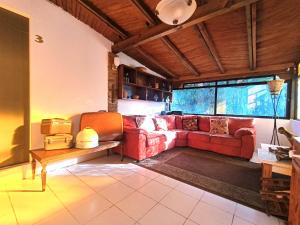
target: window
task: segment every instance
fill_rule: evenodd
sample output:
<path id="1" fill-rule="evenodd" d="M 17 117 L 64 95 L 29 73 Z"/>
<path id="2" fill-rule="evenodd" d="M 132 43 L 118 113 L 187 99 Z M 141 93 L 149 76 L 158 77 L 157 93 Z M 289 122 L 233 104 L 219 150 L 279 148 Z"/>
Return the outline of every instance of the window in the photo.
<path id="1" fill-rule="evenodd" d="M 215 88 L 194 88 L 192 89 L 181 89 L 173 91 L 173 101 L 171 107 L 173 111 L 179 110 L 177 111 L 183 111 L 184 113 L 195 114 L 213 114 L 214 112 L 215 92 Z"/>
<path id="2" fill-rule="evenodd" d="M 267 81 L 275 79 L 275 76 L 269 76 L 265 77 L 251 78 L 211 82 L 195 83 L 185 84 L 183 89 L 178 89 L 173 91 L 173 101 L 171 105 L 171 110 L 182 111 L 187 114 L 197 114 L 220 115 L 240 116 L 263 117 L 272 117 L 274 113 L 271 96 L 268 88 Z M 279 99 L 277 111 L 277 115 L 282 118 L 289 118 L 289 82 L 286 82 L 281 92 Z"/>

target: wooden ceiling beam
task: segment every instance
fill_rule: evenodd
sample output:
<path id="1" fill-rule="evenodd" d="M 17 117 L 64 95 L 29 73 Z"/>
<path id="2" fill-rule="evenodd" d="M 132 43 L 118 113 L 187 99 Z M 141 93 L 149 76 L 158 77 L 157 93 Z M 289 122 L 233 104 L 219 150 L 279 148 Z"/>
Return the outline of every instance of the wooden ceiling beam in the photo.
<path id="1" fill-rule="evenodd" d="M 142 31 L 138 34 L 132 36 L 124 40 L 114 44 L 112 47 L 112 50 L 115 54 L 131 47 L 135 47 L 148 42 L 162 37 L 178 31 L 195 25 L 218 16 L 223 15 L 230 12 L 246 6 L 256 2 L 260 0 L 243 0 L 239 2 L 235 3 L 228 7 L 223 8 L 220 4 L 218 0 L 214 0 L 198 8 L 190 20 L 180 25 L 176 26 L 172 26 L 162 23 L 151 27 Z"/>
<path id="2" fill-rule="evenodd" d="M 240 69 L 232 71 L 229 71 L 223 74 L 218 74 L 220 73 L 213 72 L 202 74 L 201 78 L 198 78 L 194 76 L 183 76 L 181 77 L 176 81 L 181 82 L 195 82 L 199 81 L 218 80 L 228 79 L 239 78 L 246 78 L 250 76 L 262 76 L 276 74 L 289 74 L 289 72 L 292 77 L 292 71 L 294 71 L 288 68 L 293 68 L 295 64 L 293 63 L 284 63 L 282 64 L 272 65 L 260 67 L 258 67 L 254 70 L 246 69 Z"/>
<path id="3" fill-rule="evenodd" d="M 166 36 L 161 38 L 162 42 L 175 54 L 183 65 L 191 72 L 195 75 L 198 76 L 200 76 L 200 74 L 198 70 L 195 67 L 186 57 L 177 47 L 170 39 L 170 38 Z M 151 10 L 143 1 L 139 0 L 131 0 L 131 1 L 136 8 L 140 11 L 145 18 L 150 24 L 151 25 L 156 25 L 160 23 L 159 20 L 154 14 Z"/>
<path id="4" fill-rule="evenodd" d="M 200 38 L 202 39 L 204 44 L 212 58 L 216 64 L 218 68 L 221 73 L 225 73 L 225 70 L 221 62 L 218 54 L 214 44 L 210 36 L 204 23 L 200 23 L 195 26 L 196 30 L 199 34 Z"/>
<path id="5" fill-rule="evenodd" d="M 91 1 L 87 0 L 78 0 L 79 3 L 90 12 L 112 29 L 115 33 L 119 35 L 121 39 L 126 39 L 129 35 L 130 34 L 126 31 L 120 26 L 110 18 L 93 4 Z"/>
<path id="6" fill-rule="evenodd" d="M 245 8 L 246 19 L 247 27 L 247 34 L 248 46 L 248 50 L 249 66 L 250 70 L 254 70 L 256 67 L 256 4 L 250 4 L 252 5 L 247 5 Z"/>
<path id="7" fill-rule="evenodd" d="M 127 31 L 126 31 L 120 26 L 110 18 L 93 4 L 91 1 L 87 0 L 78 0 L 80 4 L 88 10 L 108 26 L 123 39 L 128 38 L 129 35 Z M 138 47 L 137 48 L 136 50 L 140 53 L 139 54 L 143 56 L 149 61 L 157 67 L 159 68 L 167 74 L 167 76 L 173 77 L 177 77 L 177 75 L 176 75 L 169 70 L 160 63 L 158 62 L 151 56 Z"/>

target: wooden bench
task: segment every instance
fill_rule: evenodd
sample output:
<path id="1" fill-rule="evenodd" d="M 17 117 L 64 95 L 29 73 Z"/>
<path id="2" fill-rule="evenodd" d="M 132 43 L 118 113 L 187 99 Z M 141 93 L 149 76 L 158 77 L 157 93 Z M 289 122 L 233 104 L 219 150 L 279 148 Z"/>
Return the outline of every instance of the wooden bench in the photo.
<path id="1" fill-rule="evenodd" d="M 87 155 L 93 153 L 102 151 L 107 150 L 109 154 L 109 150 L 122 144 L 121 143 L 120 141 L 108 141 L 104 142 L 100 142 L 100 144 L 98 147 L 90 149 L 82 149 L 72 148 L 68 149 L 50 150 L 41 149 L 29 151 L 32 157 L 32 179 L 35 179 L 36 163 L 37 160 L 41 165 L 42 167 L 41 175 L 42 183 L 42 191 L 45 191 L 46 187 L 46 178 L 47 172 L 46 168 L 48 164 L 48 163 L 77 157 Z M 123 155 L 122 146 L 121 149 L 121 160 L 123 159 Z"/>

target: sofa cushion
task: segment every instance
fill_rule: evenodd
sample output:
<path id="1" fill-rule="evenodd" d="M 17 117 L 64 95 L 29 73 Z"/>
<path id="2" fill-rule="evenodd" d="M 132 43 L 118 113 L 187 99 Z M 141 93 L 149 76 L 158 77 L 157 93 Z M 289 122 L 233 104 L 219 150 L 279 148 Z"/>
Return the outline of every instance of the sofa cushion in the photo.
<path id="1" fill-rule="evenodd" d="M 237 138 L 234 138 L 233 136 L 226 134 L 214 134 L 212 135 L 211 136 L 210 141 L 212 144 L 216 144 L 228 146 L 235 147 L 241 147 L 241 139 Z"/>
<path id="2" fill-rule="evenodd" d="M 182 120 L 182 124 L 183 130 L 195 131 L 198 130 L 198 122 L 197 118 L 183 118 Z"/>
<path id="3" fill-rule="evenodd" d="M 198 118 L 198 122 L 199 130 L 202 131 L 209 132 L 210 130 L 210 117 L 206 116 L 199 116 Z"/>
<path id="4" fill-rule="evenodd" d="M 229 134 L 234 135 L 235 131 L 236 131 L 241 128 L 254 128 L 254 119 L 250 118 L 229 118 L 228 124 L 229 130 Z"/>
<path id="5" fill-rule="evenodd" d="M 171 130 L 176 129 L 175 118 L 175 116 L 173 115 L 163 115 L 155 117 L 158 118 L 164 118 L 166 120 L 168 128 L 168 130 Z"/>
<path id="6" fill-rule="evenodd" d="M 189 140 L 192 139 L 196 140 L 200 142 L 210 142 L 210 134 L 208 132 L 200 131 L 191 131 L 190 133 L 189 131 L 188 138 Z"/>
<path id="7" fill-rule="evenodd" d="M 177 136 L 176 132 L 172 130 L 167 130 L 169 131 L 154 131 L 151 133 L 162 135 L 166 136 L 165 137 L 167 142 L 171 142 L 175 140 Z"/>
<path id="8" fill-rule="evenodd" d="M 229 133 L 228 128 L 228 119 L 226 118 L 211 118 L 210 121 L 210 133 L 213 134 L 227 134 Z"/>
<path id="9" fill-rule="evenodd" d="M 153 119 L 150 117 L 136 117 L 136 121 L 137 125 L 138 128 L 146 130 L 147 132 L 151 132 L 155 130 L 155 125 Z"/>
<path id="10" fill-rule="evenodd" d="M 124 127 L 133 128 L 137 128 L 135 116 L 123 116 L 123 125 Z"/>
<path id="11" fill-rule="evenodd" d="M 168 129 L 167 122 L 165 118 L 157 117 L 155 118 L 154 119 L 157 132 L 158 131 L 162 130 L 163 131 L 167 131 Z"/>
<path id="12" fill-rule="evenodd" d="M 182 130 L 183 128 L 182 123 L 182 119 L 195 118 L 197 118 L 197 116 L 193 115 L 189 115 L 179 116 L 179 115 L 175 117 L 175 119 L 176 129 L 180 129 Z"/>

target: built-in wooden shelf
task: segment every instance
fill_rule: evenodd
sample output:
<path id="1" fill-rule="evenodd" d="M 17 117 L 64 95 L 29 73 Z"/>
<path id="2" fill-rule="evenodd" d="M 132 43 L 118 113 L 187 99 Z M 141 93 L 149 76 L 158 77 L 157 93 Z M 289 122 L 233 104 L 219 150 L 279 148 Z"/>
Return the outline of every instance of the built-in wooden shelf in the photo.
<path id="1" fill-rule="evenodd" d="M 129 66 L 123 64 L 119 66 L 118 71 L 119 76 L 118 82 L 119 86 L 118 91 L 118 99 L 133 99 L 137 96 L 139 96 L 139 100 L 151 101 L 160 102 L 166 102 L 167 97 L 172 102 L 172 82 L 168 80 L 164 79 Z"/>

